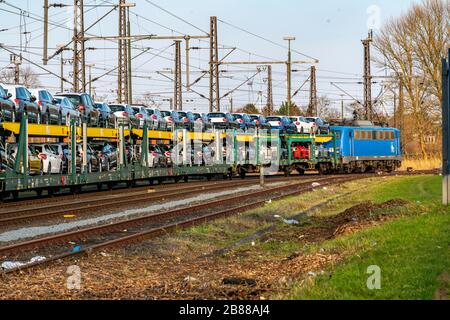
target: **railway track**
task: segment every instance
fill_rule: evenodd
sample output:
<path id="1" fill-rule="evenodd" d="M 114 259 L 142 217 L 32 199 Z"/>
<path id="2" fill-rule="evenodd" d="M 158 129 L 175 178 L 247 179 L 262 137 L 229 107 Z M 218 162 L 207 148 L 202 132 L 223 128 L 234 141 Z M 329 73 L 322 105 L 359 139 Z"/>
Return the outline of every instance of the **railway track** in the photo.
<path id="1" fill-rule="evenodd" d="M 38 255 L 48 257 L 44 260 L 35 262 L 15 269 L 5 270 L 6 274 L 65 258 L 90 252 L 101 248 L 128 243 L 134 241 L 138 241 L 144 238 L 157 236 L 178 229 L 200 224 L 214 219 L 249 210 L 264 205 L 268 199 L 274 200 L 311 191 L 316 187 L 309 181 L 293 184 L 271 187 L 241 195 L 223 198 L 205 203 L 197 204 L 162 212 L 156 212 L 123 221 L 71 231 L 6 246 L 0 248 L 0 257 L 4 260 L 10 260 L 17 259 L 18 252 L 21 259 L 27 260 L 29 257 Z M 315 180 L 321 187 L 372 177 L 374 175 L 350 175 L 335 177 L 327 177 Z M 79 244 L 79 249 L 74 251 L 66 244 Z"/>
<path id="2" fill-rule="evenodd" d="M 321 187 L 378 176 L 374 174 L 358 175 L 351 175 L 329 176 L 313 180 L 321 185 L 315 187 L 310 180 L 297 183 L 271 187 L 241 195 L 227 197 L 205 203 L 201 203 L 166 211 L 153 212 L 137 217 L 122 221 L 66 232 L 0 247 L 0 257 L 3 261 L 12 260 L 16 257 L 21 256 L 22 260 L 27 261 L 26 255 L 30 256 L 41 255 L 46 256 L 46 260 L 33 262 L 17 268 L 5 270 L 2 272 L 10 273 L 59 260 L 65 258 L 83 254 L 102 248 L 139 241 L 145 238 L 157 236 L 170 232 L 174 230 L 200 224 L 211 220 L 246 211 L 264 205 L 268 199 L 274 200 L 311 191 L 317 187 Z M 412 173 L 394 173 L 400 175 L 427 174 L 431 172 L 418 172 Z M 78 250 L 72 250 L 68 244 L 79 244 Z"/>
<path id="3" fill-rule="evenodd" d="M 255 179 L 246 180 L 228 181 L 181 186 L 173 186 L 170 188 L 154 189 L 144 188 L 146 189 L 117 194 L 96 196 L 92 196 L 85 198 L 60 200 L 52 203 L 42 203 L 8 207 L 0 209 L 0 225 L 4 226 L 24 222 L 34 221 L 46 218 L 57 217 L 62 217 L 66 214 L 75 215 L 85 215 L 92 214 L 92 210 L 105 210 L 111 208 L 119 209 L 123 207 L 130 208 L 130 206 L 142 205 L 168 200 L 172 200 L 194 195 L 205 192 L 225 190 L 231 187 L 240 187 L 251 186 L 260 182 Z M 298 177 L 272 178 L 268 180 L 270 183 L 296 181 Z M 301 181 L 315 178 L 304 176 Z"/>

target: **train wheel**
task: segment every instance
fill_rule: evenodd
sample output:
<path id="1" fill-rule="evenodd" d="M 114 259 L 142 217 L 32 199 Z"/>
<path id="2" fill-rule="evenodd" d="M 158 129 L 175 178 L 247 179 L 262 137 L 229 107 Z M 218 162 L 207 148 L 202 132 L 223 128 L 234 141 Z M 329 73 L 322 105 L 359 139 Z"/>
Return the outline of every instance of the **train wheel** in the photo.
<path id="1" fill-rule="evenodd" d="M 40 198 L 42 195 L 43 190 L 41 189 L 37 189 L 36 192 L 37 197 Z"/>
<path id="2" fill-rule="evenodd" d="M 16 200 L 17 200 L 19 196 L 19 192 L 17 191 L 12 191 L 11 194 L 13 199 Z"/>
<path id="3" fill-rule="evenodd" d="M 98 183 L 97 186 L 97 190 L 100 191 L 101 191 L 103 187 L 102 183 Z"/>
<path id="4" fill-rule="evenodd" d="M 241 169 L 239 172 L 239 175 L 241 179 L 245 179 L 246 177 L 246 171 Z"/>
<path id="5" fill-rule="evenodd" d="M 185 175 L 187 176 L 184 176 L 184 181 L 186 184 L 189 180 L 189 176 Z"/>
<path id="6" fill-rule="evenodd" d="M 163 183 L 163 179 L 161 178 L 159 178 L 157 179 L 158 185 L 162 185 Z"/>
<path id="7" fill-rule="evenodd" d="M 113 188 L 113 184 L 111 183 L 107 183 L 107 187 L 108 191 L 111 191 Z"/>
<path id="8" fill-rule="evenodd" d="M 53 197 L 54 195 L 54 189 L 52 188 L 48 188 L 47 191 L 49 197 Z"/>
<path id="9" fill-rule="evenodd" d="M 206 177 L 207 181 L 211 181 L 212 180 L 212 176 L 211 175 L 207 175 Z"/>

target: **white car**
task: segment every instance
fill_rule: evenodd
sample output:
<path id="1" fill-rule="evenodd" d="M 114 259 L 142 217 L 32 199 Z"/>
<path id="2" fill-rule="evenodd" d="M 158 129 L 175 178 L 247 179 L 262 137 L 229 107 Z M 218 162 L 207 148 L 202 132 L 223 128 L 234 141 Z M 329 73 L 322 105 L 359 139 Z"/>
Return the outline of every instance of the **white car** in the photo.
<path id="1" fill-rule="evenodd" d="M 38 154 L 39 159 L 41 159 L 43 166 L 43 172 L 46 174 L 58 174 L 63 172 L 63 159 L 62 155 L 57 155 L 55 149 L 49 144 L 34 144 L 30 147 Z"/>
<path id="2" fill-rule="evenodd" d="M 297 128 L 297 132 L 300 133 L 314 133 L 318 130 L 317 129 L 315 122 L 310 122 L 305 118 L 301 116 L 297 116 L 295 117 L 290 117 L 294 124 Z"/>

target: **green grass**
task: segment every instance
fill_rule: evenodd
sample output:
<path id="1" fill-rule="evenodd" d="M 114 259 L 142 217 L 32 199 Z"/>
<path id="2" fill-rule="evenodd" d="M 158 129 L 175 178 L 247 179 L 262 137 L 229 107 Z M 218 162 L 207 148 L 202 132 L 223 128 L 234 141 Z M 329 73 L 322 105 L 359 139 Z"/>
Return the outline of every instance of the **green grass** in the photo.
<path id="1" fill-rule="evenodd" d="M 350 257 L 340 264 L 327 270 L 324 274 L 293 286 L 291 292 L 279 298 L 304 299 L 432 299 L 438 287 L 443 285 L 438 280 L 438 276 L 445 271 L 450 272 L 450 210 L 440 205 L 441 189 L 441 178 L 429 176 L 401 178 L 373 188 L 363 197 L 378 202 L 383 202 L 390 199 L 399 198 L 411 201 L 411 205 L 398 209 L 401 218 L 367 230 L 320 244 L 326 252 L 344 252 Z M 367 268 L 372 265 L 381 267 L 381 290 L 371 290 L 367 289 Z"/>

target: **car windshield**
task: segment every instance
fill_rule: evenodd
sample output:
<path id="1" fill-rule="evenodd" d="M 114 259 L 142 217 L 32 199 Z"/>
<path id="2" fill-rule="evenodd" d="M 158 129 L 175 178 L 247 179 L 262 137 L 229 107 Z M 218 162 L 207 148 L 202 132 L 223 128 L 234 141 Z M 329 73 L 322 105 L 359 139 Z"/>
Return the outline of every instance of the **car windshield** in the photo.
<path id="1" fill-rule="evenodd" d="M 316 122 L 316 119 L 314 118 L 307 117 L 309 118 L 304 118 L 309 122 Z"/>
<path id="2" fill-rule="evenodd" d="M 7 94 L 3 87 L 0 86 L 0 97 L 6 98 L 7 96 Z"/>
<path id="3" fill-rule="evenodd" d="M 138 107 L 132 107 L 133 111 L 136 113 L 140 113 L 141 111 L 142 110 Z"/>
<path id="4" fill-rule="evenodd" d="M 234 118 L 237 119 L 243 119 L 243 115 L 237 114 L 233 114 Z"/>
<path id="5" fill-rule="evenodd" d="M 187 117 L 187 113 L 186 112 L 182 112 L 178 111 L 178 115 L 182 117 Z"/>
<path id="6" fill-rule="evenodd" d="M 251 115 L 250 118 L 251 120 L 256 121 L 254 120 L 259 120 L 259 117 L 255 115 Z"/>
<path id="7" fill-rule="evenodd" d="M 116 112 L 125 111 L 125 107 L 120 105 L 110 105 L 110 108 L 112 112 Z"/>
<path id="8" fill-rule="evenodd" d="M 81 97 L 77 95 L 67 95 L 66 97 L 71 101 L 73 105 L 78 106 L 82 104 L 81 99 Z"/>
<path id="9" fill-rule="evenodd" d="M 30 100 L 31 100 L 31 94 L 26 88 L 22 87 L 17 87 L 16 90 L 16 94 L 17 98 L 21 99 Z"/>
<path id="10" fill-rule="evenodd" d="M 267 117 L 266 120 L 270 122 L 273 121 L 281 121 L 281 118 L 279 117 Z"/>
<path id="11" fill-rule="evenodd" d="M 212 118 L 223 118 L 227 116 L 223 113 L 211 113 L 207 115 L 209 116 L 207 117 Z"/>
<path id="12" fill-rule="evenodd" d="M 148 115 L 153 115 L 155 113 L 154 110 L 150 109 L 146 109 Z"/>
<path id="13" fill-rule="evenodd" d="M 171 116 L 171 112 L 167 111 L 161 111 L 161 115 L 164 117 L 166 117 Z"/>

